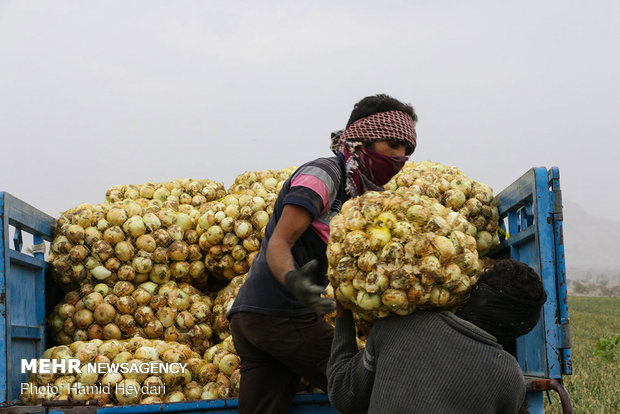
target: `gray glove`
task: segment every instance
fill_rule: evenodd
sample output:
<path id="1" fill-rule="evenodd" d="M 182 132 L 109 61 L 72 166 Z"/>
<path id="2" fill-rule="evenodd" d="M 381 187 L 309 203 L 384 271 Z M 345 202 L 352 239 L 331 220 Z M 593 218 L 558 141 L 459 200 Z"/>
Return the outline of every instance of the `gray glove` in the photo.
<path id="1" fill-rule="evenodd" d="M 335 309 L 335 305 L 334 300 L 319 296 L 325 292 L 325 288 L 312 282 L 312 277 L 315 273 L 318 266 L 318 260 L 314 259 L 297 270 L 289 271 L 285 276 L 285 287 L 299 302 L 305 306 L 313 309 L 318 314 L 325 314 L 331 312 Z"/>

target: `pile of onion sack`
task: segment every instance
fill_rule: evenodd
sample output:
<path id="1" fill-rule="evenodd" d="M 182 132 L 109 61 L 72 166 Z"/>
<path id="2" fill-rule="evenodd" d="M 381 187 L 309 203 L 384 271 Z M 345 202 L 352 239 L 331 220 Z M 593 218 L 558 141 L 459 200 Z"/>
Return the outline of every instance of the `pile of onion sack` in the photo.
<path id="1" fill-rule="evenodd" d="M 477 242 L 477 249 L 482 256 L 499 244 L 498 234 L 499 214 L 492 190 L 488 185 L 471 179 L 464 175 L 458 168 L 429 161 L 419 162 L 407 162 L 403 168 L 385 187 L 388 190 L 394 191 L 399 188 L 407 188 L 418 194 L 433 198 L 445 206 L 461 214 L 473 225 L 467 229 L 467 233 L 475 237 Z"/>
<path id="2" fill-rule="evenodd" d="M 390 314 L 407 315 L 418 309 L 442 309 L 454 307 L 462 303 L 477 280 L 478 273 L 482 266 L 478 253 L 476 239 L 471 233 L 471 224 L 464 215 L 445 206 L 435 199 L 406 188 L 400 188 L 395 191 L 369 192 L 344 204 L 340 213 L 331 220 L 327 255 L 329 264 L 328 276 L 336 297 L 344 306 L 354 311 L 357 319 L 368 321 L 384 317 Z"/>

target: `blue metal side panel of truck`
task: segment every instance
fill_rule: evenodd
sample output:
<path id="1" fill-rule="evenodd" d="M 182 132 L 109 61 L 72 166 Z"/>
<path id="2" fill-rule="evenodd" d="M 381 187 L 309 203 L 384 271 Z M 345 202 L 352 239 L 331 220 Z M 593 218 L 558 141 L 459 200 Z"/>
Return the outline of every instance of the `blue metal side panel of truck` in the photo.
<path id="1" fill-rule="evenodd" d="M 0 192 L 0 231 L 3 231 L 0 235 L 0 334 L 3 338 L 0 338 L 0 402 L 6 402 L 7 384 L 7 366 L 6 361 L 2 356 L 7 355 L 6 332 L 6 296 L 5 277 L 6 273 L 5 258 L 5 247 L 4 249 L 5 239 L 8 243 L 8 228 L 5 229 L 4 208 L 4 194 Z"/>
<path id="2" fill-rule="evenodd" d="M 0 404 L 12 403 L 18 400 L 20 384 L 27 381 L 27 375 L 21 373 L 21 360 L 39 358 L 45 348 L 45 271 L 47 266 L 42 248 L 32 256 L 22 252 L 22 232 L 32 234 L 33 245 L 43 246 L 44 240 L 52 241 L 55 219 L 5 192 L 0 192 L 0 226 L 2 233 L 0 239 Z M 9 226 L 14 228 L 15 235 L 12 247 L 9 238 Z"/>
<path id="3" fill-rule="evenodd" d="M 209 400 L 185 402 L 161 404 L 151 404 L 120 406 L 99 408 L 95 411 L 99 414 L 135 414 L 167 412 L 184 413 L 228 414 L 237 412 L 238 403 L 238 399 L 234 398 L 226 399 Z M 326 394 L 301 394 L 294 397 L 290 413 L 295 414 L 335 414 L 339 412 L 330 406 L 328 398 Z M 48 410 L 47 414 L 66 414 L 62 408 Z"/>
<path id="4" fill-rule="evenodd" d="M 508 237 L 504 237 L 500 246 L 495 253 L 509 249 L 510 257 L 528 264 L 541 276 L 548 298 L 544 306 L 539 323 L 531 332 L 517 339 L 516 344 L 516 355 L 524 374 L 531 377 L 561 379 L 562 375 L 572 373 L 569 323 L 567 305 L 566 278 L 562 229 L 562 212 L 558 169 L 554 167 L 549 170 L 542 168 L 531 169 L 497 196 L 502 228 L 506 230 Z M 528 397 L 528 405 L 531 413 L 543 413 L 542 392 L 529 392 Z"/>

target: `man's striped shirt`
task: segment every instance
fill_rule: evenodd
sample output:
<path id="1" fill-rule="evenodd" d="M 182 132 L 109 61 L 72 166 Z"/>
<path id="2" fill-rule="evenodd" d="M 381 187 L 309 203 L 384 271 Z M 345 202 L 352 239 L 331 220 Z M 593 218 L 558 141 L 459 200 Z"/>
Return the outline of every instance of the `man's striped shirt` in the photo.
<path id="1" fill-rule="evenodd" d="M 338 157 L 316 159 L 298 168 L 284 184 L 275 203 L 272 216 L 267 225 L 260 250 L 253 262 L 248 275 L 238 294 L 229 314 L 244 311 L 275 315 L 290 316 L 312 313 L 312 309 L 303 306 L 277 281 L 271 272 L 266 260 L 266 251 L 269 241 L 285 205 L 292 204 L 300 206 L 309 211 L 313 218 L 311 225 L 300 237 L 291 249 L 292 254 L 297 266 L 301 267 L 312 259 L 318 259 L 319 265 L 314 282 L 323 286 L 327 285 L 327 267 L 326 248 L 329 236 L 329 223 L 333 216 L 338 213 L 347 197 L 344 188 L 344 161 Z"/>

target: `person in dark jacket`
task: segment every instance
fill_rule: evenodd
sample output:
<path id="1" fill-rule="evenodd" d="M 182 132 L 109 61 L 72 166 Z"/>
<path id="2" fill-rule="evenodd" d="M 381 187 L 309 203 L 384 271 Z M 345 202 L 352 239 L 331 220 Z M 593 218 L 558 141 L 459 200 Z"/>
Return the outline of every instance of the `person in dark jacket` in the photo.
<path id="1" fill-rule="evenodd" d="M 499 261 L 482 273 L 467 303 L 455 313 L 447 311 L 417 311 L 406 317 L 393 315 L 376 321 L 368 336 L 365 348 L 358 351 L 354 323 L 351 312 L 338 305 L 336 324 L 331 356 L 328 365 L 328 392 L 331 404 L 342 413 L 518 413 L 525 397 L 525 385 L 521 370 L 515 358 L 497 342 L 507 343 L 528 332 L 537 324 L 546 296 L 541 280 L 531 267 L 510 258 Z"/>
<path id="2" fill-rule="evenodd" d="M 328 281 L 326 275 L 327 266 L 326 249 L 329 233 L 329 222 L 348 198 L 358 196 L 369 190 L 380 190 L 401 169 L 416 145 L 415 124 L 417 117 L 412 107 L 385 94 L 365 97 L 355 105 L 345 129 L 332 135 L 332 148 L 336 157 L 315 159 L 299 167 L 285 183 L 278 196 L 259 251 L 241 288 L 228 314 L 235 348 L 241 359 L 241 378 L 239 402 L 239 413 L 287 413 L 302 376 L 315 387 L 327 390 L 326 370 L 333 336 L 333 328 L 320 316 L 333 310 L 334 304 L 332 300 L 321 296 Z"/>

